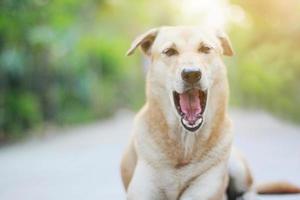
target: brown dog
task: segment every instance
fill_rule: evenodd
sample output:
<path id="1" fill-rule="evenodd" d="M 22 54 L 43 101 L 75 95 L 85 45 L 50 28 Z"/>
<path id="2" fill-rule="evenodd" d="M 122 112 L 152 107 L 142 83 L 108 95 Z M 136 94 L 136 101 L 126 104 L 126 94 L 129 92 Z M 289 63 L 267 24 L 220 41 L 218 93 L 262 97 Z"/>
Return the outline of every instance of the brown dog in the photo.
<path id="1" fill-rule="evenodd" d="M 142 50 L 151 60 L 151 65 L 147 75 L 146 90 L 147 101 L 135 118 L 134 129 L 130 144 L 126 150 L 121 163 L 121 172 L 124 186 L 127 191 L 127 199 L 131 200 L 190 199 L 213 200 L 234 199 L 241 197 L 248 199 L 254 198 L 255 192 L 252 186 L 252 179 L 246 164 L 237 152 L 231 150 L 232 136 L 230 120 L 227 114 L 228 88 L 226 69 L 222 61 L 222 55 L 233 56 L 233 51 L 229 39 L 223 32 L 195 27 L 164 27 L 153 29 L 140 36 L 133 42 L 131 47 L 128 51 L 128 55 L 132 54 L 139 45 Z"/>

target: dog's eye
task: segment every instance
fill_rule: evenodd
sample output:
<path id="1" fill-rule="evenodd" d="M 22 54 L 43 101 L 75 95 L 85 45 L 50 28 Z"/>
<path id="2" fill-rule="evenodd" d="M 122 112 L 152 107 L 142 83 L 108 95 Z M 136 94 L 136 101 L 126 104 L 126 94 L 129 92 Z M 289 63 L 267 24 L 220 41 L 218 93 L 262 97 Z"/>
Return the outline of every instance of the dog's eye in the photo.
<path id="1" fill-rule="evenodd" d="M 178 51 L 176 49 L 172 48 L 168 48 L 166 49 L 162 52 L 162 53 L 169 57 L 171 56 L 178 55 Z"/>
<path id="2" fill-rule="evenodd" d="M 210 53 L 212 48 L 208 46 L 202 45 L 201 45 L 198 50 L 201 54 L 202 53 L 209 54 Z"/>

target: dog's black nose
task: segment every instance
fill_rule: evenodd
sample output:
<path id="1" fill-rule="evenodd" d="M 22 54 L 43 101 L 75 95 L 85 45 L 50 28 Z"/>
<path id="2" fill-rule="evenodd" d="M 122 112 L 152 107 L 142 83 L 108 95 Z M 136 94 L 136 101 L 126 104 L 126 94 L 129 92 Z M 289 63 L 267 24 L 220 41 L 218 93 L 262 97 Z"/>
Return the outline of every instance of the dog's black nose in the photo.
<path id="1" fill-rule="evenodd" d="M 187 67 L 182 70 L 181 75 L 183 80 L 190 84 L 193 84 L 197 82 L 201 79 L 201 72 L 199 68 L 193 67 Z"/>

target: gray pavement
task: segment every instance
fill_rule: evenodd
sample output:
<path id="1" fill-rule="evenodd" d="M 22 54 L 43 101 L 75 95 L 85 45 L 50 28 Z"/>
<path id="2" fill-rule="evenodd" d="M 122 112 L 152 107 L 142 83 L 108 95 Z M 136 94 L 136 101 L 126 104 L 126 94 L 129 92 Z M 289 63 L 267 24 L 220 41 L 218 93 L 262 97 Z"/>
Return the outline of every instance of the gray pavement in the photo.
<path id="1" fill-rule="evenodd" d="M 133 113 L 122 111 L 110 120 L 71 128 L 47 131 L 46 136 L 37 138 L 32 138 L 20 143 L 0 148 L 0 200 L 112 200 L 125 199 L 119 175 L 119 163 L 122 150 L 128 140 L 128 136 L 132 127 Z M 289 124 L 274 118 L 264 112 L 232 110 L 231 114 L 235 126 L 234 130 L 236 134 L 235 143 L 245 154 L 254 173 L 257 182 L 280 180 L 287 180 L 300 185 L 300 127 Z M 265 196 L 260 199 L 273 200 L 300 200 L 300 195 L 290 195 L 286 196 Z"/>

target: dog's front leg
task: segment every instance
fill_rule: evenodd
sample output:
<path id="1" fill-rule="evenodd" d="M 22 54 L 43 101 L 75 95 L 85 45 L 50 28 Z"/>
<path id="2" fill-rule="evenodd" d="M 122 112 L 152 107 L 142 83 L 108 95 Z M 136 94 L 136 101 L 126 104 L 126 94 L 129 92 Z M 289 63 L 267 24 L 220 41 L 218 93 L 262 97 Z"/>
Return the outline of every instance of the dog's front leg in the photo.
<path id="1" fill-rule="evenodd" d="M 165 199 L 162 192 L 159 188 L 159 181 L 157 181 L 157 173 L 155 173 L 155 169 L 152 168 L 148 163 L 143 160 L 138 160 L 136 168 L 132 179 L 129 185 L 127 196 L 127 200 L 161 200 Z"/>
<path id="2" fill-rule="evenodd" d="M 225 193 L 226 187 L 225 189 L 226 183 L 225 173 L 226 168 L 224 163 L 222 163 L 216 166 L 215 166 L 206 172 L 195 179 L 184 192 L 181 196 L 179 200 L 208 200 L 212 199 L 217 200 L 222 200 L 226 199 Z"/>

